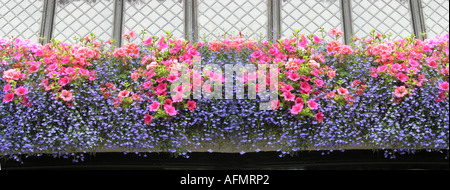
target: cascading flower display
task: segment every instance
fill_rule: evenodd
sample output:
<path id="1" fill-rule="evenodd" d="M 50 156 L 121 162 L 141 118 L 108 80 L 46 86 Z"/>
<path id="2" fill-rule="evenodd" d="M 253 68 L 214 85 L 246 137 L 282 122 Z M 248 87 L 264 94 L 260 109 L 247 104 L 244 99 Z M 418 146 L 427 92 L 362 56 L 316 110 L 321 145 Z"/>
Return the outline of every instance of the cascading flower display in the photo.
<path id="1" fill-rule="evenodd" d="M 246 39 L 242 36 L 224 36 L 223 39 L 194 42 L 173 38 L 171 34 L 139 39 L 133 30 L 122 35 L 127 43 L 122 47 L 116 47 L 109 42 L 97 41 L 93 35 L 78 39 L 77 44 L 68 44 L 52 40 L 49 44 L 41 45 L 18 39 L 0 39 L 0 84 L 2 88 L 0 108 L 0 154 L 19 160 L 22 153 L 32 154 L 51 153 L 83 160 L 83 154 L 73 152 L 94 151 L 98 148 L 119 149 L 136 152 L 165 151 L 184 156 L 204 143 L 215 144 L 216 140 L 229 140 L 237 145 L 238 153 L 258 149 L 259 143 L 279 151 L 283 155 L 306 149 L 322 149 L 330 150 L 348 147 L 368 146 L 378 149 L 392 149 L 406 152 L 418 149 L 448 150 L 449 84 L 449 34 L 422 41 L 411 36 L 393 41 L 387 40 L 385 35 L 373 32 L 366 38 L 357 38 L 350 44 L 343 44 L 339 38 L 344 34 L 338 29 L 333 29 L 328 33 L 304 35 L 294 31 L 293 37 L 270 41 Z M 225 72 L 231 64 L 233 71 L 231 77 Z M 269 104 L 268 109 L 261 108 L 264 103 Z M 275 94 L 268 99 L 267 92 Z M 239 149 L 246 146 L 251 148 L 244 150 Z M 392 157 L 396 156 L 391 152 L 387 152 Z"/>

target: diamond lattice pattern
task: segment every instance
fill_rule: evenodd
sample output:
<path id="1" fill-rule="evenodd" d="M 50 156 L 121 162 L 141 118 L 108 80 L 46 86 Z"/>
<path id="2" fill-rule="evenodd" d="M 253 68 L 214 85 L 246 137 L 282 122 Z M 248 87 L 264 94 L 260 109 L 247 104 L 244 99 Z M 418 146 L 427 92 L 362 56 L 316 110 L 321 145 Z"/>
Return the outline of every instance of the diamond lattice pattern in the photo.
<path id="1" fill-rule="evenodd" d="M 369 35 L 370 31 L 375 30 L 381 33 L 385 34 L 392 33 L 392 39 L 402 38 L 413 34 L 412 24 L 409 9 L 409 1 L 405 0 L 354 0 L 351 2 L 352 6 L 352 15 L 354 32 L 357 37 L 365 37 Z"/>
<path id="2" fill-rule="evenodd" d="M 0 38 L 8 38 L 12 36 L 21 38 L 22 39 L 26 39 L 32 42 L 36 43 L 39 41 L 41 20 L 42 20 L 43 6 L 43 1 L 27 0 L 0 0 Z"/>
<path id="3" fill-rule="evenodd" d="M 340 18 L 341 12 L 338 0 L 319 0 L 321 1 L 313 0 L 283 0 L 282 3 L 281 21 L 282 23 L 282 36 L 287 37 L 292 37 L 295 30 L 299 29 L 301 34 L 316 34 L 322 26 L 326 32 L 330 31 L 333 28 L 338 28 L 342 30 L 342 26 Z"/>
<path id="4" fill-rule="evenodd" d="M 427 34 L 427 38 L 432 38 L 436 36 L 437 35 L 443 35 L 449 33 L 449 0 L 423 0 L 422 4 L 423 8 L 423 14 L 424 14 L 426 30 Z"/>
<path id="5" fill-rule="evenodd" d="M 53 30 L 53 37 L 58 40 L 69 43 L 74 43 L 73 37 L 84 37 L 92 33 L 94 33 L 98 39 L 106 41 L 112 38 L 114 0 L 88 1 L 64 1 L 60 0 L 57 2 L 56 9 L 55 22 Z"/>
<path id="6" fill-rule="evenodd" d="M 260 38 L 267 39 L 268 17 L 268 7 L 267 0 L 253 0 L 249 1 L 235 0 L 198 0 L 198 22 L 199 38 L 208 37 L 215 39 L 219 38 L 218 36 L 226 34 L 237 35 L 241 32 L 251 38 L 259 39 Z"/>
<path id="7" fill-rule="evenodd" d="M 183 37 L 183 18 L 184 20 L 183 1 L 181 0 L 142 0 L 140 1 L 130 2 L 128 1 L 125 3 L 124 32 L 134 30 L 136 34 L 140 34 L 142 30 L 146 30 L 148 36 L 151 35 L 160 36 L 165 35 L 166 31 L 172 32 L 173 36 L 177 38 Z"/>

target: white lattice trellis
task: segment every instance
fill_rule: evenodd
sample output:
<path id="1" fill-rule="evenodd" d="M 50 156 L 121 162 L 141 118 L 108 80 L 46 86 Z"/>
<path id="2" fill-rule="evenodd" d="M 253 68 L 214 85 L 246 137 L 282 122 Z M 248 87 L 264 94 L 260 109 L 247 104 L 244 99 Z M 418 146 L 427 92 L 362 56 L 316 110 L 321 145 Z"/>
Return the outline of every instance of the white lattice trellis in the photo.
<path id="1" fill-rule="evenodd" d="M 281 19 L 282 25 L 282 36 L 287 37 L 291 37 L 295 29 L 299 29 L 301 34 L 315 34 L 322 26 L 326 32 L 330 31 L 333 28 L 338 28 L 342 30 L 341 17 L 341 11 L 339 5 L 339 1 L 335 0 L 322 0 L 318 1 L 314 0 L 283 0 L 282 3 Z"/>
<path id="2" fill-rule="evenodd" d="M 43 1 L 23 0 L 20 1 L 16 0 L 0 0 L 0 38 L 8 38 L 12 36 L 30 40 L 32 42 L 38 42 L 39 40 L 41 23 L 42 17 L 43 5 Z"/>
<path id="3" fill-rule="evenodd" d="M 165 35 L 166 31 L 172 32 L 173 36 L 177 38 L 183 37 L 183 21 L 184 17 L 183 6 L 183 0 L 142 0 L 140 1 L 130 2 L 126 1 L 125 6 L 124 32 L 132 30 L 138 34 L 145 29 L 150 35 L 154 35 L 159 36 Z"/>
<path id="4" fill-rule="evenodd" d="M 442 35 L 448 33 L 449 33 L 449 0 L 423 0 L 423 12 L 425 20 L 425 24 L 427 33 L 427 38 L 432 38 L 436 36 L 437 35 Z"/>
<path id="5" fill-rule="evenodd" d="M 268 6 L 266 0 L 239 1 L 233 0 L 198 0 L 198 17 L 199 37 L 201 38 L 205 35 L 214 38 L 218 38 L 219 35 L 227 34 L 236 35 L 240 32 L 252 38 L 257 38 L 262 37 L 263 39 L 267 39 L 268 17 Z"/>
<path id="6" fill-rule="evenodd" d="M 55 21 L 53 32 L 53 37 L 58 40 L 72 43 L 74 42 L 73 37 L 84 37 L 93 32 L 100 40 L 108 40 L 112 38 L 113 15 L 114 3 L 112 0 L 102 0 L 100 1 L 58 1 L 56 8 Z"/>
<path id="7" fill-rule="evenodd" d="M 369 34 L 371 30 L 376 30 L 381 33 L 386 34 L 391 33 L 393 34 L 392 39 L 402 38 L 413 34 L 412 24 L 409 9 L 409 1 L 405 0 L 352 0 L 352 13 L 354 32 L 357 37 L 365 37 Z"/>

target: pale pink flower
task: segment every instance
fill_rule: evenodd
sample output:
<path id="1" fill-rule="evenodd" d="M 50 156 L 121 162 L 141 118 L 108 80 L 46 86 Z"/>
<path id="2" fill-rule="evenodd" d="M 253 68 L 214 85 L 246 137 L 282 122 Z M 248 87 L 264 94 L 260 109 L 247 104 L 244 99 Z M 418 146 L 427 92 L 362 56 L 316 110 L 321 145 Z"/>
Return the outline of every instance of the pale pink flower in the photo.
<path id="1" fill-rule="evenodd" d="M 20 80 L 18 79 L 22 78 L 23 74 L 19 71 L 15 69 L 10 69 L 6 71 L 4 71 L 3 78 L 4 79 L 8 81 L 13 80 Z"/>
<path id="2" fill-rule="evenodd" d="M 175 96 L 172 96 L 173 102 L 181 102 L 183 100 L 184 94 L 180 92 L 177 92 Z"/>
<path id="3" fill-rule="evenodd" d="M 341 88 L 343 87 L 340 88 L 337 90 L 340 95 L 348 95 L 349 93 L 349 91 L 345 88 Z"/>
<path id="4" fill-rule="evenodd" d="M 125 90 L 121 91 L 120 91 L 118 95 L 118 96 L 123 98 L 124 97 L 128 97 L 130 93 L 129 91 Z"/>
<path id="5" fill-rule="evenodd" d="M 62 92 L 59 97 L 63 99 L 65 101 L 71 101 L 73 99 L 72 92 L 67 90 L 62 90 Z"/>
<path id="6" fill-rule="evenodd" d="M 395 90 L 395 96 L 399 98 L 403 97 L 404 96 L 408 93 L 405 87 L 406 86 L 399 86 L 401 87 L 397 87 Z"/>

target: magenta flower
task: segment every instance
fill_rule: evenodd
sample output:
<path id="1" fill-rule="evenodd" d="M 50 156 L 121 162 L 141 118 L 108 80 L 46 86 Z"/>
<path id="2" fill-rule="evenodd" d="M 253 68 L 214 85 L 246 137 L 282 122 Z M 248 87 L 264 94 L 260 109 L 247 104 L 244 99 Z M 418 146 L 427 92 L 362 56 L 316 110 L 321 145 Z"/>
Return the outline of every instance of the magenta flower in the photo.
<path id="1" fill-rule="evenodd" d="M 296 81 L 300 79 L 300 77 L 297 72 L 294 72 L 290 74 L 289 73 L 288 78 L 291 79 L 292 81 Z"/>
<path id="2" fill-rule="evenodd" d="M 449 91 L 449 83 L 447 82 L 443 82 L 445 83 L 441 83 L 439 86 L 439 90 L 440 89 L 444 91 Z"/>
<path id="3" fill-rule="evenodd" d="M 176 75 L 168 75 L 167 80 L 172 83 L 178 79 L 179 77 Z"/>
<path id="4" fill-rule="evenodd" d="M 158 41 L 158 45 L 160 49 L 170 48 L 169 47 L 165 42 L 164 37 L 165 36 L 161 36 L 160 40 Z"/>
<path id="5" fill-rule="evenodd" d="M 64 77 L 57 82 L 62 86 L 65 86 L 66 85 L 70 82 L 70 78 L 67 76 L 65 77 Z"/>
<path id="6" fill-rule="evenodd" d="M 28 94 L 28 90 L 26 88 L 20 87 L 16 89 L 15 90 L 15 91 L 18 96 L 22 96 Z"/>
<path id="7" fill-rule="evenodd" d="M 318 109 L 318 103 L 315 102 L 314 99 L 309 100 L 307 103 L 309 105 L 307 106 L 314 110 L 317 109 Z"/>
<path id="8" fill-rule="evenodd" d="M 315 34 L 313 38 L 314 39 L 314 43 L 322 43 L 323 40 L 317 36 Z"/>
<path id="9" fill-rule="evenodd" d="M 314 115 L 317 121 L 320 123 L 323 121 L 323 113 L 319 111 L 318 113 Z"/>
<path id="10" fill-rule="evenodd" d="M 403 82 L 405 82 L 410 78 L 408 76 L 402 73 L 398 73 L 397 75 L 397 79 L 398 79 Z"/>
<path id="11" fill-rule="evenodd" d="M 294 95 L 289 91 L 287 91 L 283 93 L 283 95 L 286 101 L 294 101 L 295 97 L 295 95 Z"/>
<path id="12" fill-rule="evenodd" d="M 157 86 L 156 91 L 157 95 L 160 96 L 167 94 L 166 89 L 167 91 L 167 83 L 161 83 Z"/>
<path id="13" fill-rule="evenodd" d="M 187 103 L 187 106 L 189 110 L 194 111 L 196 108 L 196 102 L 194 101 L 189 100 Z"/>
<path id="14" fill-rule="evenodd" d="M 3 89 L 3 92 L 6 92 L 11 90 L 11 85 L 10 84 L 6 84 Z"/>
<path id="15" fill-rule="evenodd" d="M 155 101 L 150 105 L 149 106 L 149 110 L 151 111 L 155 111 L 159 109 L 160 103 L 156 101 Z"/>
<path id="16" fill-rule="evenodd" d="M 142 43 L 145 45 L 152 45 L 153 38 L 151 37 L 150 36 L 149 38 Z"/>
<path id="17" fill-rule="evenodd" d="M 306 94 L 310 93 L 311 89 L 312 91 L 311 87 L 308 82 L 300 82 L 301 87 L 299 88 L 301 89 L 300 92 Z"/>
<path id="18" fill-rule="evenodd" d="M 323 87 L 324 84 L 322 80 L 318 79 L 314 80 L 314 81 L 318 87 Z"/>
<path id="19" fill-rule="evenodd" d="M 144 117 L 144 121 L 146 125 L 147 124 L 148 125 L 152 120 L 153 118 L 154 117 L 148 114 L 147 113 Z"/>
<path id="20" fill-rule="evenodd" d="M 175 108 L 173 106 L 169 105 L 165 105 L 164 108 L 165 112 L 171 116 L 173 116 L 177 114 L 177 112 Z"/>
<path id="21" fill-rule="evenodd" d="M 144 89 L 147 89 L 151 87 L 152 83 L 152 81 L 148 81 L 143 84 Z"/>
<path id="22" fill-rule="evenodd" d="M 7 103 L 13 100 L 14 98 L 14 94 L 15 93 L 11 92 L 7 94 L 6 94 L 4 98 L 3 97 L 3 102 Z"/>
<path id="23" fill-rule="evenodd" d="M 297 104 L 295 105 L 294 105 L 290 111 L 290 113 L 296 115 L 300 112 L 301 112 L 303 108 L 303 104 Z"/>

